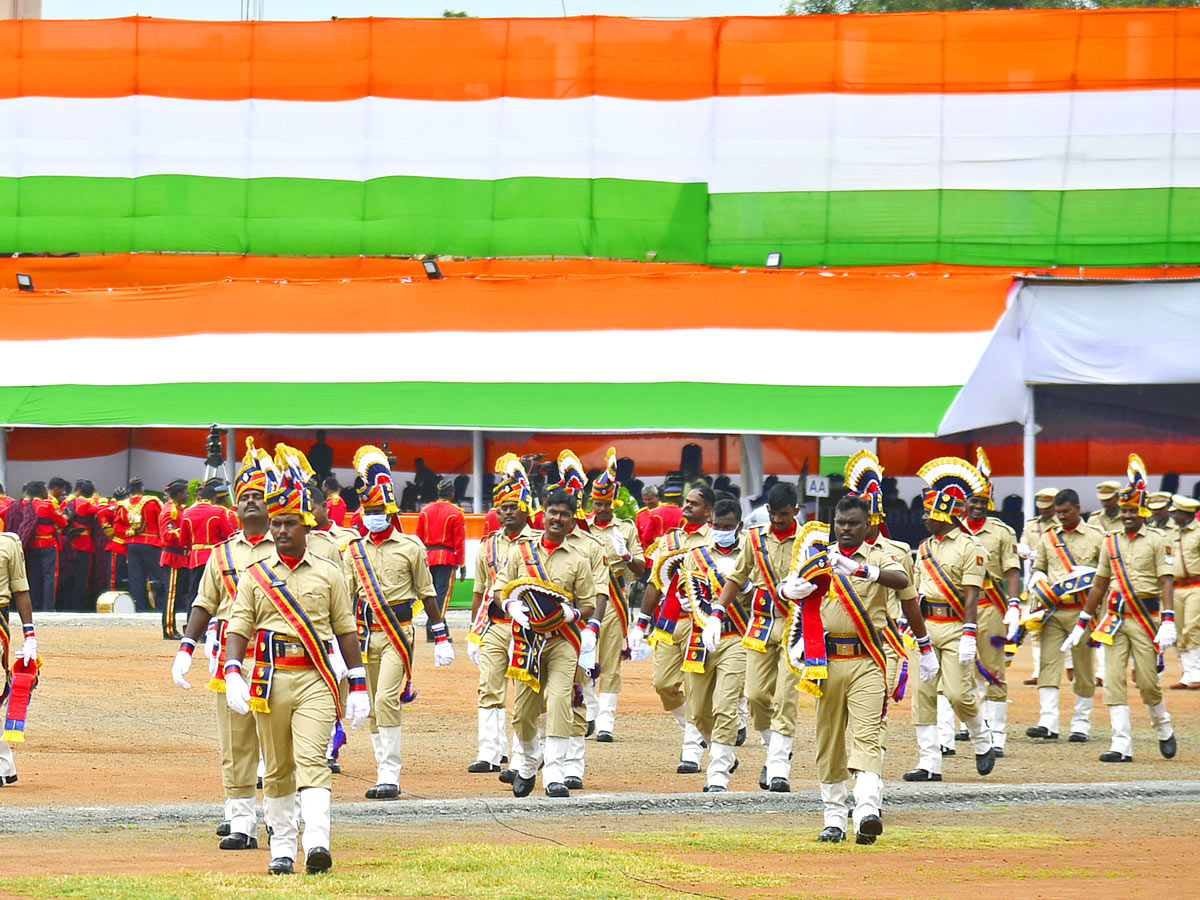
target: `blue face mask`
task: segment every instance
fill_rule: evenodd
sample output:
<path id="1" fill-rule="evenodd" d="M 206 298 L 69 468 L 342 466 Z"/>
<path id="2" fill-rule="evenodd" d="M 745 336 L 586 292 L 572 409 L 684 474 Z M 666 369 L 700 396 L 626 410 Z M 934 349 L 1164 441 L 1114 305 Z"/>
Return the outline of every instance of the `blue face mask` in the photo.
<path id="1" fill-rule="evenodd" d="M 737 529 L 727 531 L 713 530 L 711 533 L 715 543 L 719 546 L 724 547 L 729 547 L 735 542 L 737 534 Z"/>
<path id="2" fill-rule="evenodd" d="M 365 527 L 372 533 L 378 533 L 387 529 L 391 521 L 391 517 L 386 514 L 364 514 L 362 520 Z"/>

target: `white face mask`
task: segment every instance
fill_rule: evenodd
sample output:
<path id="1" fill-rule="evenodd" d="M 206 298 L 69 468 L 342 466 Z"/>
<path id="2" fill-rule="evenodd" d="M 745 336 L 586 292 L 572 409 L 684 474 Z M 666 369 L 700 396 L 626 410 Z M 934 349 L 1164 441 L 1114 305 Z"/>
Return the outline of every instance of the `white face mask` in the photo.
<path id="1" fill-rule="evenodd" d="M 386 514 L 364 514 L 362 520 L 365 527 L 372 533 L 378 533 L 387 529 L 391 520 L 390 516 Z"/>
<path id="2" fill-rule="evenodd" d="M 726 531 L 713 530 L 711 533 L 715 543 L 719 546 L 724 547 L 729 547 L 735 542 L 737 534 L 737 529 Z"/>

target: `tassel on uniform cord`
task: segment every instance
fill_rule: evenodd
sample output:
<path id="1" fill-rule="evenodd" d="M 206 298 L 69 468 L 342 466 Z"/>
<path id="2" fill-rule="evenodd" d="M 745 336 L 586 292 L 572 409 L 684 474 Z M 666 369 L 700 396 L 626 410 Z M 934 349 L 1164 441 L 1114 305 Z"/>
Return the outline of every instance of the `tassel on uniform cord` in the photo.
<path id="1" fill-rule="evenodd" d="M 656 643 L 660 641 L 668 645 L 674 646 L 674 641 L 673 634 L 663 629 L 656 627 L 653 633 L 648 639 L 648 643 Z"/>
<path id="2" fill-rule="evenodd" d="M 540 681 L 535 677 L 524 669 L 510 665 L 506 673 L 506 677 L 524 682 L 534 691 L 540 693 Z"/>
<path id="3" fill-rule="evenodd" d="M 823 695 L 820 686 L 816 683 L 801 679 L 796 683 L 796 689 L 801 692 L 808 694 L 816 698 L 821 698 Z"/>
<path id="4" fill-rule="evenodd" d="M 270 713 L 268 702 L 265 698 L 251 697 L 248 702 L 248 705 L 251 712 L 256 712 L 266 714 Z"/>

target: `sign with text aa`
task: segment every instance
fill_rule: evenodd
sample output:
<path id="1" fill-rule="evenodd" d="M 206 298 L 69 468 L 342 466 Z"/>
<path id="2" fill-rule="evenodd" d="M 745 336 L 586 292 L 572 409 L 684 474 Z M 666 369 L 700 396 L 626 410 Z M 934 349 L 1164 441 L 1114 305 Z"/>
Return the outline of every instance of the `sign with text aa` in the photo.
<path id="1" fill-rule="evenodd" d="M 805 494 L 809 497 L 827 497 L 830 495 L 828 478 L 819 476 L 809 476 L 806 481 Z"/>

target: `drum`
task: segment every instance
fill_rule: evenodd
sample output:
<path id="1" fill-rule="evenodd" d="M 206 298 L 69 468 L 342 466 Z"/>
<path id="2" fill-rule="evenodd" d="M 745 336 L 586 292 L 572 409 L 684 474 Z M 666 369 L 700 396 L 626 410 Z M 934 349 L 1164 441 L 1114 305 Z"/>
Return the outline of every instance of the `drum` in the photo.
<path id="1" fill-rule="evenodd" d="M 108 591 L 98 595 L 96 603 L 98 613 L 125 615 L 132 614 L 136 611 L 133 599 L 126 591 Z"/>

